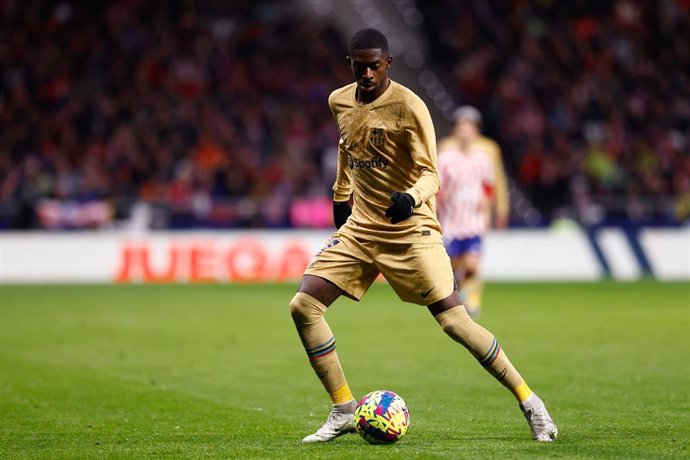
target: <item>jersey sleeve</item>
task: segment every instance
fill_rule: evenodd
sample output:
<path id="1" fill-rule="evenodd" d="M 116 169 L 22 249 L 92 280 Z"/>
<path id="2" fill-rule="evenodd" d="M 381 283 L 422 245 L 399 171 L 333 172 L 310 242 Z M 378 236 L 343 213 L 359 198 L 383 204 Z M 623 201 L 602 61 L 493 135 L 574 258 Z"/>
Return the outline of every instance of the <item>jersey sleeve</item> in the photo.
<path id="1" fill-rule="evenodd" d="M 491 142 L 489 149 L 490 155 L 493 165 L 494 176 L 495 176 L 494 182 L 495 207 L 497 216 L 503 216 L 507 217 L 509 213 L 509 196 L 506 176 L 500 148 L 495 142 Z"/>
<path id="2" fill-rule="evenodd" d="M 332 200 L 339 202 L 343 202 L 349 200 L 353 190 L 353 186 L 351 174 L 348 163 L 347 153 L 344 148 L 344 142 L 341 137 L 338 147 L 338 157 L 335 184 L 334 182 L 333 189 L 334 195 Z"/>
<path id="3" fill-rule="evenodd" d="M 492 160 L 488 155 L 485 155 L 485 161 L 482 162 L 482 182 L 488 186 L 495 186 L 496 181 L 496 177 L 495 170 Z"/>
<path id="4" fill-rule="evenodd" d="M 485 196 L 491 200 L 495 200 L 495 175 L 494 166 L 491 157 L 487 154 L 483 154 L 484 161 L 482 161 L 481 176 L 482 174 L 482 186 Z"/>
<path id="5" fill-rule="evenodd" d="M 349 166 L 347 153 L 345 150 L 345 143 L 341 137 L 338 144 L 338 153 L 336 175 L 335 181 L 332 189 L 334 193 L 333 200 L 339 202 L 349 201 L 353 190 L 353 183 Z M 328 101 L 329 108 L 338 126 L 340 132 L 340 127 L 338 123 L 338 112 L 336 108 L 337 91 L 333 91 L 329 96 Z"/>
<path id="6" fill-rule="evenodd" d="M 440 184 L 447 184 L 449 181 L 449 169 L 446 161 L 444 155 L 439 155 L 438 160 L 438 173 Z M 436 195 L 438 209 L 440 213 L 446 204 L 446 195 L 444 187 L 440 187 Z"/>
<path id="7" fill-rule="evenodd" d="M 441 153 L 446 150 L 452 150 L 458 148 L 458 143 L 454 136 L 450 135 L 441 139 L 438 143 L 437 149 L 440 157 Z"/>
<path id="8" fill-rule="evenodd" d="M 415 203 L 415 207 L 419 207 L 423 203 L 432 198 L 439 191 L 440 185 L 437 168 L 437 156 L 435 134 L 433 124 L 427 107 L 420 99 L 414 98 L 409 102 L 405 123 L 405 127 L 409 139 L 410 153 L 418 174 L 418 178 L 414 186 L 405 191 L 413 197 Z"/>

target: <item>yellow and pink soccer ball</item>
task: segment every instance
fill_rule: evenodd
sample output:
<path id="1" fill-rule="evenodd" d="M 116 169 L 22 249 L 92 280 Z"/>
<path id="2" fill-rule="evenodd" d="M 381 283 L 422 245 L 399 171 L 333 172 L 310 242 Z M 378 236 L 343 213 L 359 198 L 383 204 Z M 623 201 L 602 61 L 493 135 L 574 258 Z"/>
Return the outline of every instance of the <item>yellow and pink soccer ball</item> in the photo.
<path id="1" fill-rule="evenodd" d="M 386 390 L 378 390 L 369 393 L 360 400 L 355 410 L 355 430 L 363 439 L 372 444 L 390 444 L 396 442 L 406 434 L 410 421 L 410 415 L 406 404 L 402 398 L 394 392 Z"/>

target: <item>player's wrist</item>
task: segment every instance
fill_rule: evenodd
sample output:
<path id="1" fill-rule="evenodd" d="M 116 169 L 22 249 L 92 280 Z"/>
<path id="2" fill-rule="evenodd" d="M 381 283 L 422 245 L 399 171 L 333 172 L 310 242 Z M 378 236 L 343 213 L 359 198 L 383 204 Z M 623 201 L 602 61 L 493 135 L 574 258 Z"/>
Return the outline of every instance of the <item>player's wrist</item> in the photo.
<path id="1" fill-rule="evenodd" d="M 419 196 L 415 190 L 411 188 L 404 192 L 405 195 L 408 195 L 411 200 L 412 204 L 412 207 L 415 208 L 420 204 L 421 204 L 421 200 Z"/>
<path id="2" fill-rule="evenodd" d="M 401 198 L 407 200 L 411 208 L 415 208 L 416 207 L 416 203 L 414 198 L 410 193 L 406 192 L 401 194 Z"/>
<path id="3" fill-rule="evenodd" d="M 334 223 L 337 229 L 344 225 L 351 214 L 352 209 L 348 201 L 337 201 L 333 200 L 333 209 Z"/>

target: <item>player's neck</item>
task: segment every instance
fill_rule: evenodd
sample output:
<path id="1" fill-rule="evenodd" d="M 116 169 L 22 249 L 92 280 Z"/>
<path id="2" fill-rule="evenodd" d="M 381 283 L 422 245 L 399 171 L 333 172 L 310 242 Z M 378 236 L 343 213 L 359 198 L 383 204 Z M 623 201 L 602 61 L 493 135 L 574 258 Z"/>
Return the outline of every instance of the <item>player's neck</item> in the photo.
<path id="1" fill-rule="evenodd" d="M 391 82 L 389 78 L 388 77 L 382 86 L 376 92 L 370 93 L 363 93 L 359 91 L 359 88 L 357 88 L 356 93 L 356 101 L 361 104 L 368 104 L 373 102 L 381 96 L 389 87 Z"/>
<path id="2" fill-rule="evenodd" d="M 459 141 L 458 146 L 460 151 L 464 154 L 469 154 L 471 147 L 472 143 L 469 141 Z"/>

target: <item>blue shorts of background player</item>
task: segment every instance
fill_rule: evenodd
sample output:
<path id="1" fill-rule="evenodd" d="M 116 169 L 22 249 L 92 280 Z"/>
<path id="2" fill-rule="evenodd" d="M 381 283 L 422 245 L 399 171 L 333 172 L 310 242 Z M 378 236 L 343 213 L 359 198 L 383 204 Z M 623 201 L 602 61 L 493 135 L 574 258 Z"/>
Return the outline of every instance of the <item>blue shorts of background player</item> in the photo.
<path id="1" fill-rule="evenodd" d="M 448 253 L 451 258 L 458 257 L 471 252 L 479 254 L 481 252 L 482 244 L 482 238 L 479 236 L 461 239 L 453 239 L 445 245 Z"/>

